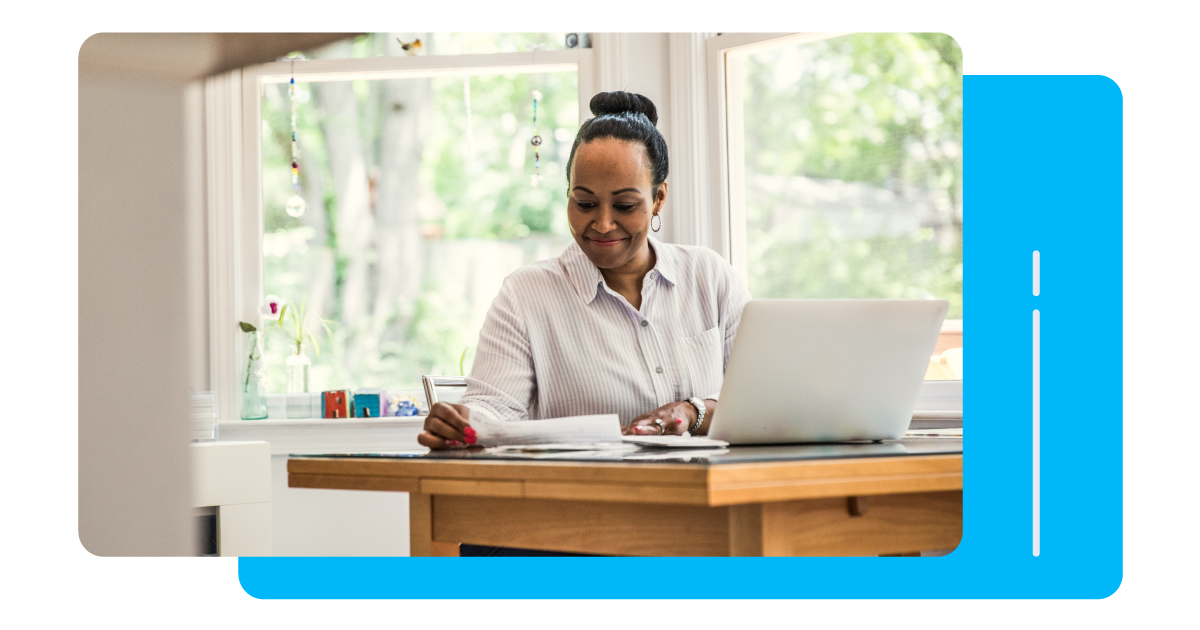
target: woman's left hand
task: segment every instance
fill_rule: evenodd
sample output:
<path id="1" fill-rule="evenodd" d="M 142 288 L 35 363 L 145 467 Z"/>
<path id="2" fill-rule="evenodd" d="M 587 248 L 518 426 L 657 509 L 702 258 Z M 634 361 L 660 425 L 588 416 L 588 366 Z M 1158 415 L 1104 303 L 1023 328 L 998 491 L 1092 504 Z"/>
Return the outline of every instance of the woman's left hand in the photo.
<path id="1" fill-rule="evenodd" d="M 666 404 L 646 414 L 639 416 L 627 427 L 623 428 L 623 434 L 630 435 L 683 435 L 694 424 L 697 416 L 697 411 L 689 402 L 681 401 Z"/>

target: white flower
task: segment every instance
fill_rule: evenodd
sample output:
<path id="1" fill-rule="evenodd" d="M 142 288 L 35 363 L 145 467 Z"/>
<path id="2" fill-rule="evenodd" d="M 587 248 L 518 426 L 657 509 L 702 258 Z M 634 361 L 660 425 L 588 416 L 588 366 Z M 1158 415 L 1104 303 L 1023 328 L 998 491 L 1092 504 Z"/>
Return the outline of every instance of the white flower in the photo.
<path id="1" fill-rule="evenodd" d="M 267 295 L 264 299 L 263 303 L 260 307 L 259 314 L 266 320 L 275 321 L 279 319 L 283 305 L 283 301 L 278 296 L 272 295 Z"/>

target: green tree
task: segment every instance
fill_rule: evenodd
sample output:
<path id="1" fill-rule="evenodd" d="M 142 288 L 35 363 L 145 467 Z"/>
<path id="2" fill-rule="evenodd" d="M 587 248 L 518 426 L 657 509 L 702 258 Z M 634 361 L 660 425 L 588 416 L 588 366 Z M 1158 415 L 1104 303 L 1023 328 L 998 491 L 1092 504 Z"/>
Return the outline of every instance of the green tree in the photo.
<path id="1" fill-rule="evenodd" d="M 941 298 L 951 301 L 950 317 L 961 317 L 962 207 L 962 73 L 961 52 L 954 39 L 942 34 L 867 34 L 845 36 L 751 55 L 743 61 L 745 150 L 750 278 L 755 297 Z M 869 205 L 871 191 L 889 191 L 891 196 L 877 206 L 874 228 L 860 218 L 853 229 L 826 219 L 815 200 L 799 198 L 799 177 L 818 193 L 858 194 L 846 197 L 846 204 Z M 812 217 L 802 222 L 780 220 L 786 213 L 807 213 Z"/>
<path id="2" fill-rule="evenodd" d="M 266 292 L 297 300 L 307 294 L 309 304 L 333 321 L 329 349 L 313 359 L 312 387 L 320 389 L 372 386 L 418 388 L 420 376 L 440 368 L 455 371 L 463 348 L 476 344 L 477 327 L 462 292 L 446 291 L 427 270 L 430 255 L 444 255 L 447 246 L 479 240 L 510 243 L 545 256 L 545 244 L 568 238 L 561 162 L 578 126 L 576 74 L 570 73 L 533 74 L 297 84 L 301 182 L 310 208 L 300 219 L 287 215 L 282 208 L 290 193 L 290 104 L 286 84 L 267 85 L 263 97 L 264 280 Z M 457 34 L 453 35 L 373 34 L 305 54 L 309 57 L 340 58 L 403 54 L 395 39 L 421 37 L 428 55 L 516 51 L 530 44 L 561 45 L 561 38 L 544 34 Z M 538 113 L 543 181 L 533 187 L 532 97 L 535 88 L 544 95 Z M 268 342 L 267 357 L 271 391 L 281 391 L 286 344 Z"/>

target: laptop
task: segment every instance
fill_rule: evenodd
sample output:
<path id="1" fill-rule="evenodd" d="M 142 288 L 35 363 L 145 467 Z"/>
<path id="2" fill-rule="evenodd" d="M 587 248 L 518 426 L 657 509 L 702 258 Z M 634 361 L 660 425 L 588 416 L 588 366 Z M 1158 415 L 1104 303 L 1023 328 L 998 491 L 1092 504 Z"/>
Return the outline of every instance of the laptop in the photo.
<path id="1" fill-rule="evenodd" d="M 949 304 L 940 300 L 777 300 L 752 300 L 745 307 L 725 373 L 717 411 L 708 431 L 708 437 L 734 444 L 793 443 L 899 439 L 906 431 Z"/>

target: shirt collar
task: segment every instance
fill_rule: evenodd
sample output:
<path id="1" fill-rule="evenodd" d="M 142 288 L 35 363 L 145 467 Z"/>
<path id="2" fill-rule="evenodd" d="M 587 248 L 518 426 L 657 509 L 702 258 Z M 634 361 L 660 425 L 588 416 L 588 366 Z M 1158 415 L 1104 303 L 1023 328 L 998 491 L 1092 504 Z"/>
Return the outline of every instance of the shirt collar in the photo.
<path id="1" fill-rule="evenodd" d="M 654 269 L 658 271 L 658 275 L 670 285 L 674 285 L 678 277 L 677 272 L 677 264 L 676 253 L 671 247 L 667 246 L 651 234 L 647 240 L 655 252 L 656 258 L 656 263 Z"/>
<path id="2" fill-rule="evenodd" d="M 603 277 L 600 271 L 585 254 L 576 242 L 573 240 L 560 257 L 561 262 L 576 293 L 585 304 L 589 304 L 595 299 L 603 282 Z M 677 277 L 677 262 L 671 249 L 651 235 L 647 239 L 656 256 L 656 263 L 654 269 L 660 277 L 669 284 L 674 285 Z"/>

